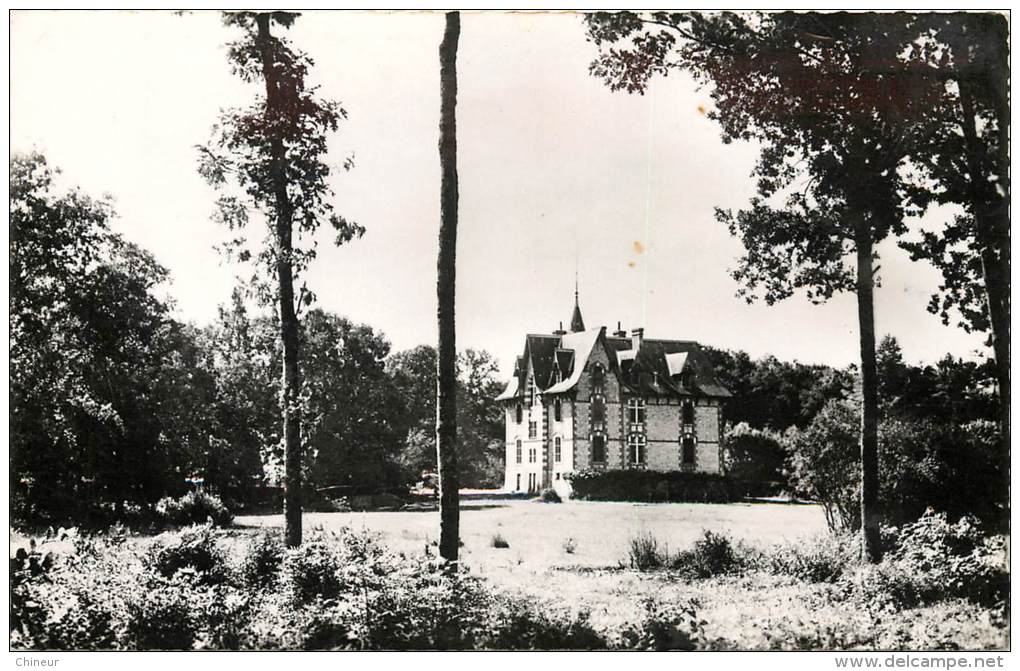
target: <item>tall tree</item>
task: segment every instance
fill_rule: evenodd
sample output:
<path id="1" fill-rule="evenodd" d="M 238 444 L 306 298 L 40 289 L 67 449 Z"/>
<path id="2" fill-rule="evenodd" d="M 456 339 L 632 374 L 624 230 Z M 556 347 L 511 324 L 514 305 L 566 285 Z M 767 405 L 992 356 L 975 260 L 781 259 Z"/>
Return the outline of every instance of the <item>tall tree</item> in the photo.
<path id="1" fill-rule="evenodd" d="M 939 132 L 913 152 L 913 160 L 921 169 L 911 195 L 922 209 L 933 203 L 962 205 L 965 212 L 938 231 L 925 231 L 921 240 L 902 243 L 915 259 L 927 259 L 942 272 L 943 282 L 939 290 L 928 307 L 948 324 L 952 308 L 958 309 L 964 329 L 989 332 L 994 354 L 1000 410 L 999 419 L 1004 450 L 1009 450 L 1010 364 L 1010 227 L 1008 22 L 1003 14 L 988 12 L 961 12 L 946 14 L 927 14 L 918 23 L 918 38 L 910 48 L 922 65 L 914 69 L 912 76 L 940 81 L 948 93 L 941 106 L 930 109 L 930 116 L 941 121 Z"/>
<path id="2" fill-rule="evenodd" d="M 756 170 L 759 194 L 748 209 L 734 216 L 722 211 L 717 214 L 743 242 L 746 252 L 734 274 L 749 301 L 761 287 L 769 304 L 803 289 L 812 301 L 822 302 L 838 291 L 851 290 L 857 294 L 862 380 L 860 509 L 863 553 L 870 561 L 879 559 L 878 472 L 878 405 L 874 326 L 875 244 L 892 234 L 904 233 L 899 168 L 927 131 L 926 112 L 946 92 L 933 82 L 912 80 L 910 88 L 886 69 L 898 60 L 912 37 L 911 16 L 899 15 L 887 17 L 783 13 L 742 15 L 656 12 L 589 15 L 589 37 L 604 48 L 591 69 L 614 89 L 643 92 L 651 76 L 682 67 L 713 87 L 714 117 L 722 125 L 724 141 L 755 139 L 763 148 Z M 630 40 L 622 49 L 611 45 Z"/>
<path id="3" fill-rule="evenodd" d="M 440 112 L 439 149 L 441 172 L 441 217 L 437 266 L 438 329 L 436 438 L 440 483 L 440 556 L 451 562 L 457 560 L 459 543 L 459 478 L 457 458 L 456 396 L 457 386 L 455 324 L 455 292 L 456 250 L 459 196 L 457 166 L 456 119 L 457 81 L 456 62 L 460 30 L 460 12 L 447 12 L 443 39 L 439 48 L 441 108 Z"/>
<path id="4" fill-rule="evenodd" d="M 325 160 L 327 133 L 336 131 L 345 111 L 335 102 L 318 98 L 314 87 L 306 86 L 306 76 L 314 61 L 271 32 L 272 24 L 288 29 L 299 15 L 285 12 L 240 12 L 224 14 L 224 24 L 242 29 L 243 37 L 229 45 L 229 56 L 234 73 L 247 83 L 264 85 L 264 92 L 251 107 L 224 111 L 210 144 L 201 148 L 200 172 L 214 188 L 235 187 L 233 192 L 218 199 L 218 219 L 232 230 L 244 229 L 252 211 L 260 212 L 269 230 L 256 260 L 262 273 L 252 279 L 262 301 L 277 307 L 283 355 L 280 403 L 284 426 L 286 543 L 292 547 L 301 543 L 301 482 L 302 462 L 299 309 L 314 302 L 315 295 L 303 285 L 295 290 L 296 278 L 315 257 L 314 233 L 325 220 L 336 231 L 336 245 L 361 235 L 364 229 L 336 214 L 328 200 L 334 195 L 327 181 L 331 171 Z M 251 257 L 243 238 L 236 238 L 231 247 L 243 261 Z M 302 236 L 310 242 L 302 247 Z"/>

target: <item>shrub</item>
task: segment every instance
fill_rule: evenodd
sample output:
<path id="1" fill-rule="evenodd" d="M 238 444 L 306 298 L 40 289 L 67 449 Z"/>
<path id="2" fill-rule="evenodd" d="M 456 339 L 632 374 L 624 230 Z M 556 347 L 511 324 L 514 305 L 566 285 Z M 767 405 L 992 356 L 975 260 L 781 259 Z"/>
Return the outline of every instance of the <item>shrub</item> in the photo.
<path id="1" fill-rule="evenodd" d="M 508 541 L 503 537 L 501 533 L 498 532 L 492 535 L 490 543 L 493 548 L 502 549 L 506 549 L 510 547 Z"/>
<path id="2" fill-rule="evenodd" d="M 205 524 L 210 519 L 215 526 L 228 526 L 233 520 L 233 515 L 216 495 L 202 491 L 192 491 L 177 499 L 165 497 L 156 504 L 156 514 L 164 524 L 176 525 Z"/>
<path id="3" fill-rule="evenodd" d="M 625 648 L 660 651 L 677 650 L 689 651 L 699 647 L 698 642 L 704 638 L 702 627 L 704 622 L 699 619 L 697 611 L 698 602 L 693 600 L 671 604 L 666 604 L 650 598 L 643 601 L 643 613 L 636 623 L 625 626 L 620 635 L 620 645 Z"/>
<path id="4" fill-rule="evenodd" d="M 488 614 L 484 623 L 483 636 L 477 647 L 498 650 L 594 650 L 605 649 L 609 645 L 605 637 L 591 626 L 587 612 L 583 611 L 575 614 L 526 598 L 499 596 L 488 606 Z"/>
<path id="5" fill-rule="evenodd" d="M 228 572 L 225 554 L 216 541 L 211 523 L 200 526 L 191 526 L 177 532 L 161 534 L 149 549 L 144 558 L 144 564 L 155 573 L 165 578 L 172 578 L 180 572 L 195 574 L 198 581 L 204 584 L 215 584 L 223 582 L 228 578 Z"/>
<path id="6" fill-rule="evenodd" d="M 689 578 L 705 578 L 732 573 L 736 571 L 742 567 L 742 563 L 735 550 L 733 544 L 727 536 L 706 530 L 700 539 L 696 541 L 691 549 L 677 553 L 669 562 L 671 567 Z"/>
<path id="7" fill-rule="evenodd" d="M 298 547 L 286 550 L 280 569 L 280 579 L 282 587 L 296 603 L 309 603 L 317 599 L 335 599 L 342 595 L 347 587 L 342 576 L 344 563 L 339 550 L 321 538 L 307 541 Z"/>
<path id="8" fill-rule="evenodd" d="M 264 530 L 250 538 L 243 551 L 240 567 L 240 575 L 247 585 L 257 586 L 269 584 L 276 580 L 285 552 L 285 548 L 278 535 Z"/>
<path id="9" fill-rule="evenodd" d="M 758 429 L 750 427 L 745 421 L 727 430 L 724 440 L 725 449 L 723 456 L 725 474 L 736 482 L 742 496 L 773 496 L 788 486 L 787 477 L 785 472 L 786 450 L 780 433 L 767 429 Z"/>
<path id="10" fill-rule="evenodd" d="M 668 550 L 664 548 L 660 549 L 659 543 L 655 536 L 648 532 L 643 532 L 631 538 L 628 558 L 630 567 L 642 571 L 647 571 L 661 568 L 668 563 Z"/>
<path id="11" fill-rule="evenodd" d="M 127 596 L 123 646 L 129 649 L 146 650 L 188 650 L 192 648 L 198 634 L 196 623 L 192 617 L 193 607 L 191 595 L 194 583 L 184 580 L 162 581 Z"/>
<path id="12" fill-rule="evenodd" d="M 622 470 L 577 472 L 566 476 L 573 488 L 572 497 L 591 500 L 624 501 L 725 503 L 739 499 L 730 479 L 720 474 L 673 471 L 664 472 L 628 469 Z"/>
<path id="13" fill-rule="evenodd" d="M 790 576 L 807 582 L 820 583 L 831 583 L 837 581 L 844 573 L 846 569 L 858 563 L 860 555 L 859 541 L 854 534 L 824 534 L 793 543 L 778 544 L 761 554 L 761 564 L 763 569 L 773 574 Z"/>
<path id="14" fill-rule="evenodd" d="M 547 488 L 542 490 L 537 500 L 544 503 L 561 503 L 562 499 L 558 492 L 552 488 Z"/>
<path id="15" fill-rule="evenodd" d="M 1009 575 L 1007 571 L 1005 540 L 1001 536 L 986 537 L 975 518 L 965 517 L 954 524 L 949 522 L 946 514 L 929 511 L 916 522 L 903 526 L 896 535 L 894 546 L 879 565 L 863 567 L 845 582 L 854 596 L 896 607 L 912 607 L 954 598 L 964 598 L 982 605 L 996 606 L 1004 602 L 1009 592 Z"/>

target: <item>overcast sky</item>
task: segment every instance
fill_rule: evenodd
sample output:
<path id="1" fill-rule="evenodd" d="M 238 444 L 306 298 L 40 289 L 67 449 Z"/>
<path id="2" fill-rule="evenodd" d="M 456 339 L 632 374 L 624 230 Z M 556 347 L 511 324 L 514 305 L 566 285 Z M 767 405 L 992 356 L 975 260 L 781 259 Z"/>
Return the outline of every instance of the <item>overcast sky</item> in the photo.
<path id="1" fill-rule="evenodd" d="M 843 365 L 857 360 L 856 301 L 850 294 L 816 307 L 799 296 L 772 307 L 745 304 L 728 272 L 742 248 L 713 217 L 713 207 L 741 208 L 752 193 L 753 146 L 721 143 L 717 127 L 703 115 L 711 98 L 683 76 L 655 80 L 645 97 L 613 93 L 586 72 L 593 53 L 577 14 L 463 13 L 459 54 L 458 134 L 460 190 L 457 296 L 457 345 L 491 350 L 507 372 L 527 333 L 550 331 L 571 315 L 575 267 L 579 275 L 582 310 L 588 326 L 645 326 L 647 336 L 684 339 L 788 359 Z M 215 194 L 197 176 L 195 145 L 206 141 L 220 108 L 250 102 L 252 91 L 230 75 L 223 45 L 234 36 L 212 12 L 180 16 L 156 12 L 13 12 L 11 20 L 11 127 L 13 150 L 38 149 L 89 193 L 113 195 L 119 216 L 114 228 L 151 251 L 171 271 L 178 318 L 204 323 L 215 317 L 217 305 L 228 302 L 237 268 L 225 264 L 213 247 L 227 235 L 209 219 Z M 367 227 L 366 236 L 337 250 L 325 244 L 307 278 L 322 307 L 382 330 L 397 350 L 435 341 L 435 268 L 439 214 L 438 117 L 438 52 L 443 15 L 431 13 L 308 13 L 300 18 L 288 37 L 316 60 L 312 80 L 347 109 L 350 118 L 331 141 L 330 159 L 338 164 L 353 153 L 356 168 L 334 178 L 337 210 Z M 890 244 L 881 245 L 882 286 L 876 293 L 877 331 L 897 336 L 909 361 L 933 361 L 947 352 L 971 358 L 983 339 L 942 323 L 924 309 L 939 275 Z"/>

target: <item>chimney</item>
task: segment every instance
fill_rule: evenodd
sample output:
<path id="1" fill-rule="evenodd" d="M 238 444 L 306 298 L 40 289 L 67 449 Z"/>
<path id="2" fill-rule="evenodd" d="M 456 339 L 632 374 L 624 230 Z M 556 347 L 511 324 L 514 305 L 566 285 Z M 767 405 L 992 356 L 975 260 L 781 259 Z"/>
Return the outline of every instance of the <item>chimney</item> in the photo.
<path id="1" fill-rule="evenodd" d="M 622 329 L 620 321 L 618 321 L 617 330 L 613 334 L 613 336 L 618 337 L 625 338 L 627 335 L 626 331 Z"/>
<path id="2" fill-rule="evenodd" d="M 644 329 L 642 328 L 636 328 L 631 331 L 632 349 L 636 351 L 639 349 L 642 342 Z"/>
<path id="3" fill-rule="evenodd" d="M 566 332 L 563 328 L 563 325 L 561 320 L 559 323 L 559 328 L 553 332 L 554 335 L 561 336 L 566 334 Z"/>

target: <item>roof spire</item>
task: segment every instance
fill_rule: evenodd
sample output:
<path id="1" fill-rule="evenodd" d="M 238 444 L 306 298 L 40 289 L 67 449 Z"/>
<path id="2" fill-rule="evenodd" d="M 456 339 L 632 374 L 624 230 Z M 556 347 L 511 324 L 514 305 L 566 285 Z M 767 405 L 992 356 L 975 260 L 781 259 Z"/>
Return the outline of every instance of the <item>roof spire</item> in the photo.
<path id="1" fill-rule="evenodd" d="M 571 332 L 581 332 L 586 330 L 581 313 L 579 305 L 578 277 L 575 269 L 575 304 L 571 319 Z"/>

